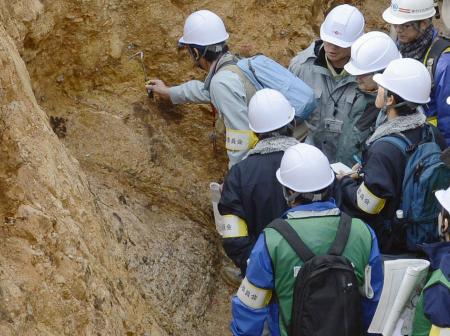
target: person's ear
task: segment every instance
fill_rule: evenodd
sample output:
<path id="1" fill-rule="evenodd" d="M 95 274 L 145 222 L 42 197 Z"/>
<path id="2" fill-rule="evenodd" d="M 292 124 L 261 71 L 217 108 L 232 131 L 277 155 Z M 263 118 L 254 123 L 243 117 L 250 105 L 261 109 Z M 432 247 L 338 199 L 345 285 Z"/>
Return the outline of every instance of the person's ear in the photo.
<path id="1" fill-rule="evenodd" d="M 427 29 L 430 24 L 429 20 L 421 20 L 419 23 L 419 27 L 420 31 L 423 31 Z"/>
<path id="2" fill-rule="evenodd" d="M 394 96 L 390 94 L 387 95 L 386 105 L 388 106 L 392 106 L 396 104 L 396 102 Z"/>
<path id="3" fill-rule="evenodd" d="M 198 49 L 197 48 L 193 48 L 193 51 L 195 59 L 196 60 L 198 61 L 200 58 L 200 53 Z"/>

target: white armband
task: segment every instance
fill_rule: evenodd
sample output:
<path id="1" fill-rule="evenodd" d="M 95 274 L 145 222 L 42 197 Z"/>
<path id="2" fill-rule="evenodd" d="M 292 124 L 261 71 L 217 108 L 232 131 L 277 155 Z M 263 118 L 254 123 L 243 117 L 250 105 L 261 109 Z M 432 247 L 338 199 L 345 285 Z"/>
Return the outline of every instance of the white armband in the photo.
<path id="1" fill-rule="evenodd" d="M 357 190 L 357 204 L 360 209 L 365 212 L 369 214 L 378 214 L 384 207 L 387 200 L 380 198 L 375 195 L 366 187 L 363 182 Z"/>
<path id="2" fill-rule="evenodd" d="M 237 293 L 237 297 L 247 306 L 254 309 L 259 309 L 264 307 L 268 305 L 271 299 L 272 295 L 272 290 L 265 289 L 259 288 L 253 285 L 248 281 L 246 277 L 245 277 L 242 282 L 239 288 Z"/>

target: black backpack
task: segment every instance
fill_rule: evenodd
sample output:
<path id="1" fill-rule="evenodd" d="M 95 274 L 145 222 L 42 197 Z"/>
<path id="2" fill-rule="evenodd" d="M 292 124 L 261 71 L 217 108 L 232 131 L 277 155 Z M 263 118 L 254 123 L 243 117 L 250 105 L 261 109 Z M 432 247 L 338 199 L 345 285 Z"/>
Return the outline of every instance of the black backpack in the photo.
<path id="1" fill-rule="evenodd" d="M 316 256 L 304 243 L 293 228 L 285 221 L 281 219 L 274 220 L 269 226 L 280 233 L 304 263 L 296 277 L 294 287 L 291 323 L 288 327 L 289 336 L 360 336 L 366 334 L 363 328 L 361 298 L 359 293 L 358 284 L 352 264 L 347 258 L 341 255 L 347 243 L 351 227 L 351 219 L 347 214 L 342 213 L 335 240 L 326 255 Z"/>

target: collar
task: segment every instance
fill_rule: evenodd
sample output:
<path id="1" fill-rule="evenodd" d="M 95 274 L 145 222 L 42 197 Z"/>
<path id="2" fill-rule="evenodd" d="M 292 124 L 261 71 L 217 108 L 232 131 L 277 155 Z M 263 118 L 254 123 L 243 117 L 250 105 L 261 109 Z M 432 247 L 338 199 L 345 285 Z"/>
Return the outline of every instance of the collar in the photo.
<path id="1" fill-rule="evenodd" d="M 342 78 L 350 74 L 344 69 L 342 69 L 340 73 L 337 73 L 337 72 L 334 67 L 325 55 L 325 59 L 328 70 L 329 70 L 333 77 L 337 79 Z"/>
<path id="2" fill-rule="evenodd" d="M 315 217 L 332 216 L 336 216 L 340 214 L 340 210 L 337 207 L 334 199 L 330 199 L 329 201 L 324 201 L 314 202 L 309 204 L 301 205 L 296 206 L 288 210 L 282 217 L 288 219 L 300 218 Z"/>
<path id="3" fill-rule="evenodd" d="M 403 116 L 399 116 L 393 119 L 388 120 L 377 127 L 375 131 L 372 135 L 366 142 L 369 145 L 379 139 L 385 136 L 392 134 L 399 133 L 422 126 L 426 123 L 426 117 L 420 105 L 416 113 L 411 114 Z"/>
<path id="4" fill-rule="evenodd" d="M 228 62 L 232 62 L 236 61 L 237 63 L 237 60 L 234 55 L 229 52 L 228 52 L 224 54 L 218 59 L 212 63 L 208 74 L 204 82 L 204 86 L 206 90 L 209 90 L 212 78 L 218 72 L 217 68 L 220 71 L 221 66 L 225 63 Z"/>

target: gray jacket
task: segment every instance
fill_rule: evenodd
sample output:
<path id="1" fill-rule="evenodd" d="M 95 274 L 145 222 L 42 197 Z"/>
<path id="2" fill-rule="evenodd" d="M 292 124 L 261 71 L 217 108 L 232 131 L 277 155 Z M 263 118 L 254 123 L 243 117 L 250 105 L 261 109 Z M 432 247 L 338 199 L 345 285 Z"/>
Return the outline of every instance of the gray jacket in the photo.
<path id="1" fill-rule="evenodd" d="M 330 71 L 326 66 L 320 65 L 320 57 L 324 60 L 323 42 L 319 40 L 314 42 L 305 50 L 301 52 L 291 60 L 289 70 L 314 89 L 317 107 L 306 122 L 309 129 L 309 134 L 305 142 L 311 144 L 321 149 L 331 162 L 335 161 L 338 140 L 343 128 L 343 123 L 347 116 L 350 112 L 357 97 L 357 86 L 356 77 L 349 75 L 334 77 Z"/>
<path id="2" fill-rule="evenodd" d="M 204 82 L 193 80 L 171 88 L 170 93 L 171 100 L 173 104 L 192 103 L 212 103 L 219 113 L 219 116 L 223 118 L 226 129 L 226 146 L 229 159 L 229 168 L 233 165 L 241 160 L 254 145 L 257 139 L 253 132 L 249 129 L 246 90 L 241 76 L 227 68 L 225 68 L 215 73 L 215 69 L 220 69 L 221 65 L 232 60 L 234 56 L 230 53 L 226 53 L 218 60 L 217 65 L 213 65 Z"/>

